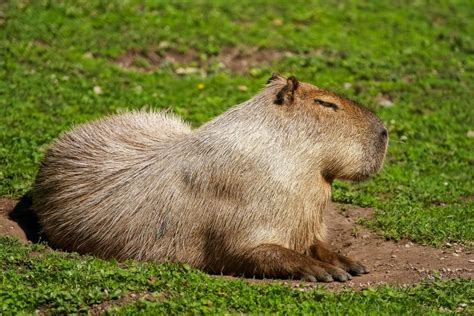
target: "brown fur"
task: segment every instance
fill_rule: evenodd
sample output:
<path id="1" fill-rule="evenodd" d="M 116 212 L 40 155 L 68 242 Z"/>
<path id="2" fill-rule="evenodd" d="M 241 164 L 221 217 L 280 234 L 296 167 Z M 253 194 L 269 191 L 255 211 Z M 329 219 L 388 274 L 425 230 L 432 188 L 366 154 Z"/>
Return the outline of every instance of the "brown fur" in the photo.
<path id="1" fill-rule="evenodd" d="M 50 241 L 63 249 L 121 259 L 131 258 L 145 260 L 183 262 L 214 273 L 274 277 L 302 277 L 312 280 L 347 280 L 350 276 L 368 272 L 361 264 L 328 250 L 323 241 L 326 235 L 323 212 L 331 198 L 331 183 L 334 178 L 362 180 L 381 168 L 387 145 L 386 131 L 378 118 L 357 104 L 309 84 L 299 82 L 293 77 L 286 79 L 274 74 L 263 90 L 248 101 L 236 106 L 194 131 L 178 118 L 162 113 L 136 112 L 115 115 L 76 127 L 56 140 L 49 149 L 42 163 L 33 192 L 34 208 Z"/>

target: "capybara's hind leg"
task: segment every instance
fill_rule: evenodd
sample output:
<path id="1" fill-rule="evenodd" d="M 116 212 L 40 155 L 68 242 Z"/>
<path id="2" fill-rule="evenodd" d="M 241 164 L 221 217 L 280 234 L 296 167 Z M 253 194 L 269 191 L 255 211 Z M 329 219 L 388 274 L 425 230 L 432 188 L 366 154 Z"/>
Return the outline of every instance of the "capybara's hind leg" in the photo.
<path id="1" fill-rule="evenodd" d="M 273 244 L 262 244 L 246 252 L 243 256 L 239 258 L 239 264 L 235 273 L 251 277 L 284 278 L 304 279 L 314 281 L 330 282 L 334 280 L 343 281 L 350 279 L 350 275 L 345 271 L 341 269 L 299 253 L 287 248 Z"/>
<path id="2" fill-rule="evenodd" d="M 321 241 L 316 241 L 310 248 L 310 252 L 312 257 L 316 259 L 329 264 L 340 268 L 348 272 L 352 275 L 359 275 L 363 274 L 368 273 L 368 269 L 364 265 L 357 261 L 351 259 L 345 256 L 339 254 L 333 251 L 328 248 L 327 244 Z"/>

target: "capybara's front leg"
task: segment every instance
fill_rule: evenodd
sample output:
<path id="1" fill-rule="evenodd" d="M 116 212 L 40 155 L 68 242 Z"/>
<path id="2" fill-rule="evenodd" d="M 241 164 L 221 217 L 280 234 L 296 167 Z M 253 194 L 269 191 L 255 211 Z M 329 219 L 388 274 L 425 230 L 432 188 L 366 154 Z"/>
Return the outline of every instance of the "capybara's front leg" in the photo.
<path id="1" fill-rule="evenodd" d="M 368 273 L 368 269 L 364 265 L 357 261 L 351 259 L 345 256 L 339 254 L 329 249 L 326 243 L 320 241 L 316 241 L 310 248 L 310 253 L 312 257 L 316 259 L 329 264 L 340 268 L 348 272 L 352 275 L 359 275 L 363 274 Z"/>
<path id="2" fill-rule="evenodd" d="M 263 244 L 245 252 L 240 258 L 238 266 L 235 273 L 251 277 L 284 278 L 304 279 L 314 281 L 330 282 L 334 280 L 339 281 L 346 281 L 351 277 L 346 271 L 284 247 L 273 244 Z"/>

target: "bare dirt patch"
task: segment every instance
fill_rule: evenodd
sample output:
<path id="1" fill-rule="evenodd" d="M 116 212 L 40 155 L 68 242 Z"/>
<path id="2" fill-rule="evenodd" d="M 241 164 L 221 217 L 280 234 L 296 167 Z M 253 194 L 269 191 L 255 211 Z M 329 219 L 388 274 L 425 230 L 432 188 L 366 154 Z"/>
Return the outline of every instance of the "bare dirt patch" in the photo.
<path id="1" fill-rule="evenodd" d="M 199 64 L 201 61 L 197 52 L 193 50 L 187 50 L 185 53 L 174 49 L 152 49 L 131 49 L 118 56 L 113 62 L 126 69 L 129 69 L 141 71 L 152 71 L 167 62 L 176 65 L 184 65 Z"/>
<path id="2" fill-rule="evenodd" d="M 359 218 L 369 218 L 372 214 L 372 209 L 351 207 L 342 207 L 346 210 L 341 212 L 341 207 L 333 207 L 327 215 L 331 242 L 333 247 L 350 256 L 359 259 L 369 268 L 370 273 L 365 275 L 353 278 L 348 284 L 352 286 L 364 287 L 375 284 L 394 283 L 405 285 L 413 284 L 423 279 L 432 277 L 436 274 L 443 278 L 451 278 L 460 277 L 473 279 L 474 254 L 463 246 L 456 244 L 440 249 L 420 245 L 407 240 L 395 241 L 386 240 L 375 233 L 355 223 Z"/>
<path id="3" fill-rule="evenodd" d="M 218 60 L 227 68 L 233 72 L 239 73 L 243 73 L 255 66 L 261 64 L 268 64 L 284 57 L 291 56 L 292 52 L 267 48 L 251 47 L 234 47 L 230 46 L 228 47 L 224 47 L 218 56 Z"/>
<path id="4" fill-rule="evenodd" d="M 329 210 L 327 216 L 331 244 L 334 248 L 351 257 L 359 260 L 368 267 L 370 273 L 356 277 L 345 283 L 330 283 L 323 285 L 328 288 L 340 288 L 344 286 L 362 288 L 383 284 L 396 284 L 409 286 L 427 278 L 432 278 L 436 275 L 442 278 L 455 278 L 459 277 L 472 279 L 474 275 L 474 255 L 470 249 L 466 249 L 463 245 L 453 244 L 441 249 L 416 244 L 407 240 L 395 241 L 386 240 L 375 233 L 355 223 L 360 218 L 367 218 L 372 216 L 372 209 L 337 205 Z M 2 198 L 0 202 L 0 234 L 14 236 L 24 242 L 37 241 L 39 234 L 39 227 L 30 208 L 31 202 L 27 197 L 19 201 Z M 296 287 L 311 287 L 322 284 L 297 281 L 265 280 L 257 280 L 249 279 L 248 282 L 281 282 Z"/>
<path id="5" fill-rule="evenodd" d="M 20 227 L 18 223 L 12 219 L 9 215 L 18 203 L 18 201 L 4 198 L 0 198 L 0 235 L 8 235 L 16 237 L 23 243 L 27 243 L 28 241 L 27 235 L 24 230 Z"/>
<path id="6" fill-rule="evenodd" d="M 4 198 L 0 198 L 0 235 L 10 235 L 18 238 L 23 243 L 43 241 L 47 241 L 45 237 L 41 233 L 41 229 L 37 218 L 31 208 L 31 198 L 26 194 L 21 200 L 15 200 Z"/>
<path id="7" fill-rule="evenodd" d="M 219 54 L 204 56 L 199 55 L 197 51 L 190 49 L 183 51 L 167 48 L 131 49 L 118 56 L 113 62 L 125 69 L 139 71 L 149 72 L 164 66 L 167 63 L 173 65 L 177 74 L 182 74 L 202 72 L 207 72 L 214 64 L 221 68 L 225 68 L 236 73 L 246 73 L 252 68 L 258 65 L 267 65 L 286 56 L 290 56 L 294 53 L 270 48 L 254 47 L 244 47 L 226 46 L 221 50 Z"/>

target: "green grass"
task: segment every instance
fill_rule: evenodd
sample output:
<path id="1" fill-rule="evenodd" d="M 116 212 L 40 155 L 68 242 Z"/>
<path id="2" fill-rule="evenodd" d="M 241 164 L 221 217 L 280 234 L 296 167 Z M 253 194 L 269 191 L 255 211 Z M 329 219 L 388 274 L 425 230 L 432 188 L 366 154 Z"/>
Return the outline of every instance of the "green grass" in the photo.
<path id="1" fill-rule="evenodd" d="M 43 245 L 23 246 L 12 238 L 0 237 L 0 312 L 14 313 L 18 312 L 33 313 L 35 309 L 46 310 L 52 313 L 86 312 L 92 305 L 107 301 L 112 301 L 109 311 L 113 313 L 135 313 L 139 311 L 148 314 L 193 313 L 217 314 L 228 313 L 271 313 L 292 314 L 296 313 L 337 314 L 408 314 L 435 313 L 457 310 L 461 304 L 469 304 L 474 294 L 472 283 L 466 280 L 458 280 L 447 282 L 439 280 L 420 284 L 413 288 L 383 287 L 355 292 L 348 290 L 332 293 L 319 288 L 308 290 L 295 289 L 279 284 L 269 284 L 251 285 L 240 279 L 229 280 L 213 277 L 184 266 L 151 264 L 134 262 L 118 263 L 114 261 L 106 261 L 90 257 L 46 251 Z M 129 293 L 148 293 L 153 301 L 142 300 L 126 305 L 113 305 L 113 300 Z"/>
<path id="2" fill-rule="evenodd" d="M 399 1 L 199 1 L 192 2 L 140 1 L 24 1 L 13 0 L 0 3 L 0 196 L 19 198 L 30 189 L 45 148 L 52 139 L 75 124 L 124 109 L 149 108 L 170 108 L 197 126 L 253 95 L 275 70 L 341 93 L 368 106 L 386 122 L 391 140 L 385 167 L 381 174 L 364 183 L 336 182 L 334 194 L 335 201 L 375 207 L 375 218 L 365 223 L 390 239 L 407 238 L 421 243 L 439 246 L 446 242 L 458 242 L 472 245 L 474 238 L 474 138 L 467 136 L 469 130 L 474 130 L 474 57 L 474 5 L 472 1 L 403 2 Z M 135 276 L 170 273 L 165 279 L 173 284 L 178 276 L 191 277 L 191 289 L 204 280 L 210 284 L 210 292 L 197 293 L 198 297 L 173 291 L 166 303 L 139 303 L 124 309 L 155 308 L 161 311 L 222 311 L 224 304 L 229 304 L 229 311 L 268 311 L 300 308 L 300 312 L 334 305 L 360 313 L 366 308 L 385 307 L 395 313 L 424 309 L 434 312 L 436 304 L 452 309 L 454 305 L 428 302 L 435 293 L 453 298 L 473 283 L 466 281 L 426 284 L 410 290 L 388 289 L 358 293 L 330 294 L 326 292 L 299 293 L 280 287 L 249 287 L 240 282 L 216 281 L 194 271 L 185 271 L 178 268 L 131 264 L 121 268 L 110 262 L 48 255 L 30 259 L 27 267 L 33 271 L 45 264 L 63 273 L 67 266 L 86 262 L 87 270 L 73 270 L 86 274 L 78 279 L 70 278 L 70 287 L 60 287 L 59 281 L 44 281 L 43 292 L 27 295 L 36 277 L 27 279 L 10 265 L 2 275 L 1 295 L 12 295 L 8 284 L 15 284 L 24 297 L 11 298 L 18 309 L 44 304 L 53 308 L 80 309 L 92 302 L 105 299 L 102 271 L 117 271 L 118 275 L 126 274 L 122 286 L 168 293 L 169 288 L 151 287 L 134 279 L 134 269 L 146 269 Z M 257 65 L 244 74 L 235 74 L 213 62 L 200 74 L 180 76 L 175 73 L 176 66 L 168 63 L 149 72 L 125 70 L 111 62 L 127 50 L 156 48 L 164 44 L 183 52 L 192 49 L 204 61 L 216 55 L 226 46 L 262 47 L 293 52 L 269 65 Z M 243 303 L 248 298 L 269 297 L 262 310 Z M 387 94 L 394 103 L 393 107 L 380 107 L 375 100 L 379 93 Z M 5 242 L 0 251 L 11 251 L 13 257 L 28 250 Z M 96 276 L 97 291 L 91 286 L 82 292 L 82 278 Z M 219 286 L 225 294 L 241 291 L 242 297 L 218 299 Z M 58 285 L 58 298 L 43 298 Z M 207 293 L 215 306 L 199 301 Z M 79 291 L 65 300 L 68 288 Z M 147 66 L 147 60 L 137 60 L 137 66 Z M 95 86 L 100 86 L 103 94 L 94 93 Z M 120 287 L 112 284 L 108 295 Z M 239 85 L 247 85 L 248 91 L 238 90 Z M 57 303 L 60 298 L 68 303 Z"/>

